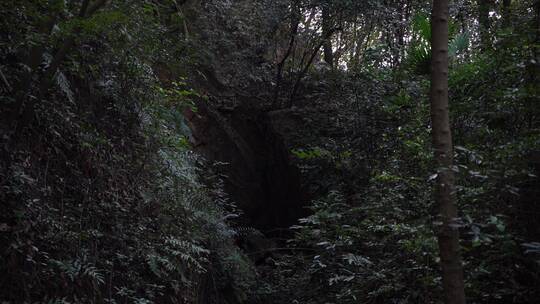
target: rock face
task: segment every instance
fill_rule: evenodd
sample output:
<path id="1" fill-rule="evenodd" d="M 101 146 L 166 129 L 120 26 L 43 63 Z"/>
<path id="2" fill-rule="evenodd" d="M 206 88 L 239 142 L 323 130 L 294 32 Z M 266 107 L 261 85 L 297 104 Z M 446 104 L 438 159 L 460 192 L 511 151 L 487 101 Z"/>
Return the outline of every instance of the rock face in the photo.
<path id="1" fill-rule="evenodd" d="M 244 211 L 247 224 L 259 229 L 269 235 L 279 235 L 280 230 L 295 224 L 297 219 L 305 214 L 304 208 L 307 198 L 301 187 L 299 170 L 291 164 L 288 150 L 270 122 L 266 114 L 255 108 L 247 106 L 239 106 L 226 110 L 218 110 L 205 103 L 200 103 L 196 114 L 190 111 L 183 114 L 192 132 L 192 143 L 196 151 L 212 162 L 226 163 L 219 172 L 225 175 L 225 190 L 229 193 L 240 209 Z"/>

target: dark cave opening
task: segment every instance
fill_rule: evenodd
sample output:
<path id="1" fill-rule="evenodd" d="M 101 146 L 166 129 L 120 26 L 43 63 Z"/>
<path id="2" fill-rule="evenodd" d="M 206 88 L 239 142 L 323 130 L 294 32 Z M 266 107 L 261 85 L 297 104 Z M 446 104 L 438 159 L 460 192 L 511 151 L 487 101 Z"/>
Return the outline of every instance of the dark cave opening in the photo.
<path id="1" fill-rule="evenodd" d="M 239 106 L 232 110 L 218 110 L 211 107 L 207 104 L 200 104 L 197 113 L 189 111 L 184 115 L 187 123 L 192 133 L 192 141 L 195 151 L 205 157 L 208 161 L 224 163 L 220 173 L 224 175 L 225 189 L 227 193 L 236 204 L 243 211 L 242 224 L 260 230 L 268 237 L 279 238 L 287 234 L 287 228 L 295 224 L 297 220 L 307 214 L 306 204 L 309 200 L 307 193 L 302 187 L 299 169 L 291 163 L 288 150 L 280 136 L 274 129 L 265 113 L 255 108 Z"/>

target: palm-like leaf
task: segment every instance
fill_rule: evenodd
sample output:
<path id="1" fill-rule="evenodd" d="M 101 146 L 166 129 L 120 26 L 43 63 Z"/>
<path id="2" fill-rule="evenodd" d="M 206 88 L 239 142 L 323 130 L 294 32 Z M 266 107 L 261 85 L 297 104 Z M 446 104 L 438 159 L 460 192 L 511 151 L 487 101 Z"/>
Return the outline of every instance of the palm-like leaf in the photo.
<path id="1" fill-rule="evenodd" d="M 469 45 L 469 40 L 468 33 L 459 33 L 453 37 L 449 43 L 449 56 L 452 58 L 456 57 L 457 55 L 467 49 Z"/>
<path id="2" fill-rule="evenodd" d="M 417 14 L 414 18 L 412 23 L 413 33 L 413 39 L 408 54 L 407 63 L 415 73 L 422 75 L 428 74 L 430 70 L 431 56 L 431 48 L 430 44 L 431 38 L 431 23 L 429 17 L 425 14 Z M 450 33 L 453 37 L 449 42 L 449 55 L 450 59 L 455 58 L 458 54 L 467 49 L 469 44 L 468 33 L 462 33 L 454 34 L 455 30 L 455 27 L 451 27 Z"/>
<path id="3" fill-rule="evenodd" d="M 412 23 L 413 31 L 416 35 L 418 35 L 419 40 L 428 41 L 428 43 L 431 39 L 431 25 L 429 17 L 425 14 L 417 14 L 414 18 Z"/>

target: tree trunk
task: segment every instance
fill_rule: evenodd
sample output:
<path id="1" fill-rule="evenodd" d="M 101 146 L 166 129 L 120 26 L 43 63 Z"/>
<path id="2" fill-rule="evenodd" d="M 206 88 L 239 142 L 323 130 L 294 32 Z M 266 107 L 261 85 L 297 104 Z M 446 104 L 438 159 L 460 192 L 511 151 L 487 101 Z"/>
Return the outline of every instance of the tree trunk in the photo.
<path id="1" fill-rule="evenodd" d="M 535 75 L 538 79 L 540 72 L 540 0 L 536 0 L 535 4 L 534 2 L 534 7 L 535 15 L 533 28 L 536 32 L 534 48 L 534 55 L 536 63 L 535 64 L 537 69 Z"/>
<path id="2" fill-rule="evenodd" d="M 484 51 L 488 50 L 491 46 L 491 42 L 490 29 L 491 24 L 489 16 L 491 5 L 493 0 L 478 0 L 478 18 L 479 26 L 480 42 L 481 50 Z"/>
<path id="3" fill-rule="evenodd" d="M 459 232 L 456 226 L 457 212 L 455 190 L 455 180 L 453 168 L 453 154 L 452 139 L 450 127 L 448 105 L 448 21 L 449 15 L 448 0 L 434 0 L 433 5 L 431 25 L 432 29 L 432 60 L 430 100 L 431 106 L 432 136 L 437 173 L 435 189 L 435 201 L 439 208 L 439 215 L 442 223 L 437 233 L 441 260 L 445 304 L 465 304 L 464 286 L 462 264 L 459 248 Z"/>
<path id="4" fill-rule="evenodd" d="M 300 22 L 301 14 L 300 7 L 296 1 L 291 2 L 291 17 L 290 34 L 288 47 L 283 57 L 277 65 L 276 80 L 276 85 L 274 91 L 273 101 L 272 102 L 271 109 L 276 109 L 280 107 L 279 100 L 281 88 L 281 84 L 283 79 L 283 69 L 287 60 L 293 52 L 294 47 L 296 42 L 296 38 Z"/>
<path id="5" fill-rule="evenodd" d="M 331 38 L 332 26 L 330 11 L 330 8 L 325 4 L 322 9 L 322 34 L 325 40 L 323 46 L 324 57 L 324 61 L 333 67 L 334 61 L 334 57 Z"/>
<path id="6" fill-rule="evenodd" d="M 511 17 L 510 18 L 511 12 L 511 8 L 512 0 L 503 0 L 502 7 L 502 13 L 503 25 L 504 27 L 508 27 L 511 23 L 510 21 Z"/>
<path id="7" fill-rule="evenodd" d="M 533 88 L 538 87 L 538 81 L 540 81 L 540 0 L 536 0 L 533 4 L 534 16 L 531 23 L 531 27 L 534 34 L 532 42 L 532 57 L 528 64 L 528 80 Z M 535 89 L 530 95 L 537 96 Z"/>
<path id="8" fill-rule="evenodd" d="M 526 106 L 529 110 L 527 116 L 528 126 L 530 129 L 534 128 L 534 122 L 539 117 L 540 113 L 537 106 L 540 101 L 540 25 L 540 0 L 537 0 L 533 3 L 534 15 L 531 26 L 535 33 L 532 43 L 532 57 L 528 64 L 528 78 L 527 80 L 529 89 L 528 90 L 528 96 Z"/>

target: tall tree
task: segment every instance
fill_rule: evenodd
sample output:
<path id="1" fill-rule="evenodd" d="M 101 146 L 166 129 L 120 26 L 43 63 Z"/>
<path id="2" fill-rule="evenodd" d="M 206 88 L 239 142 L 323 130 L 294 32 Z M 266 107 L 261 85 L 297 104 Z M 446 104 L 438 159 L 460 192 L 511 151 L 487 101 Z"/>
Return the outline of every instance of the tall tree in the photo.
<path id="1" fill-rule="evenodd" d="M 493 4 L 493 0 L 479 0 L 477 5 L 478 9 L 478 18 L 479 28 L 480 42 L 481 50 L 484 51 L 491 47 L 491 39 L 490 32 L 491 23 L 489 14 Z"/>
<path id="2" fill-rule="evenodd" d="M 431 69 L 431 88 L 430 92 L 432 136 L 437 173 L 435 189 L 435 201 L 439 208 L 439 213 L 442 223 L 437 233 L 441 260 L 445 304 L 465 304 L 465 299 L 462 262 L 459 247 L 459 232 L 456 224 L 457 212 L 455 190 L 455 178 L 453 168 L 453 146 L 449 120 L 448 99 L 448 66 L 449 62 L 448 55 L 448 23 L 449 13 L 448 0 L 433 0 L 431 27 L 432 34 L 431 43 L 432 56 Z"/>
<path id="3" fill-rule="evenodd" d="M 535 40 L 534 55 L 536 70 L 535 74 L 535 78 L 539 78 L 540 76 L 540 22 L 540 0 L 536 0 L 533 5 L 534 7 L 535 14 L 534 23 L 532 27 L 536 31 Z"/>
<path id="4" fill-rule="evenodd" d="M 330 11 L 330 4 L 324 3 L 322 7 L 322 32 L 324 40 L 323 49 L 324 57 L 324 61 L 333 67 L 334 61 L 334 57 L 332 43 L 332 22 L 331 18 L 332 18 Z"/>
<path id="5" fill-rule="evenodd" d="M 502 13 L 503 23 L 504 27 L 507 27 L 510 23 L 510 18 L 511 10 L 512 0 L 503 0 L 502 5 Z"/>

